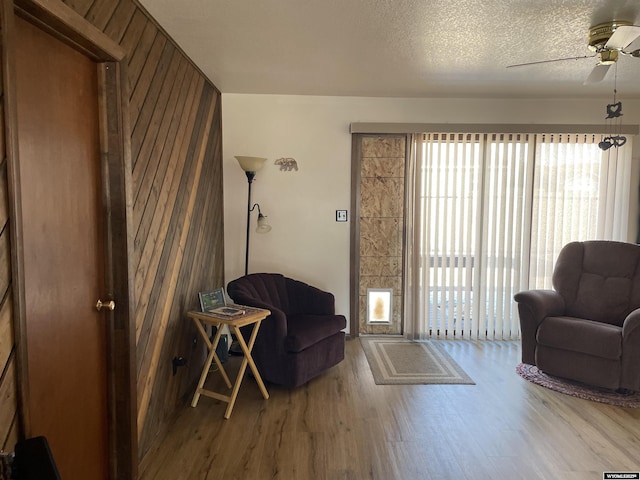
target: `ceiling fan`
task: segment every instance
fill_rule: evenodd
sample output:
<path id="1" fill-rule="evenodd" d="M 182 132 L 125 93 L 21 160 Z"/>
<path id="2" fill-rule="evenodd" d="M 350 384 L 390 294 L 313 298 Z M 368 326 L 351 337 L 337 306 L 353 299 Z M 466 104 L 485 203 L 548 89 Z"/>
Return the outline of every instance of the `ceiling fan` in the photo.
<path id="1" fill-rule="evenodd" d="M 598 57 L 598 62 L 584 83 L 586 84 L 599 82 L 603 80 L 611 65 L 616 63 L 620 54 L 640 58 L 640 27 L 625 21 L 611 21 L 594 26 L 589 29 L 588 42 L 588 48 L 592 51 L 593 55 L 563 58 L 518 64 L 506 66 L 508 68 L 517 67 L 554 62 Z"/>

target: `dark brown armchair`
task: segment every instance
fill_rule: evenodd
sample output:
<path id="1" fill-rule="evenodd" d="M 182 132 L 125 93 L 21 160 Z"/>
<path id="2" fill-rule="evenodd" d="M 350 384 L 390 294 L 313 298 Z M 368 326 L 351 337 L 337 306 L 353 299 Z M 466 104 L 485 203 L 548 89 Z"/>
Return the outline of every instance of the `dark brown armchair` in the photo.
<path id="1" fill-rule="evenodd" d="M 561 251 L 556 262 L 552 279 L 554 290 L 534 290 L 517 293 L 514 298 L 518 304 L 522 342 L 522 362 L 536 366 L 545 373 L 606 389 L 640 391 L 640 245 L 608 241 L 569 242 Z"/>
<path id="2" fill-rule="evenodd" d="M 272 383 L 290 387 L 302 385 L 344 359 L 346 318 L 335 314 L 335 303 L 333 294 L 326 292 L 302 282 L 272 273 L 258 273 L 244 276 L 228 283 L 227 290 L 229 296 L 238 304 L 268 309 L 272 313 L 262 323 L 256 339 L 252 355 L 263 379 Z"/>

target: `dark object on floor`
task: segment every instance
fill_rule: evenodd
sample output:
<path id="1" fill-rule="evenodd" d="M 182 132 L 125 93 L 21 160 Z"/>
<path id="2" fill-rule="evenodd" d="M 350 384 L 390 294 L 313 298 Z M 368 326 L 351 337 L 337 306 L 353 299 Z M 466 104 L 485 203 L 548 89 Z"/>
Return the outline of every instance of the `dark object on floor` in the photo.
<path id="1" fill-rule="evenodd" d="M 17 478 L 12 474 L 15 456 L 15 452 L 8 452 L 0 451 L 0 480 L 11 480 Z"/>
<path id="2" fill-rule="evenodd" d="M 326 292 L 302 282 L 285 277 L 280 274 L 260 273 L 247 275 L 230 282 L 227 287 L 228 293 L 235 303 L 270 310 L 271 314 L 261 324 L 252 355 L 263 379 L 272 383 L 292 387 L 302 385 L 344 359 L 345 341 L 345 334 L 342 330 L 347 326 L 345 316 L 335 314 L 335 300 L 333 294 Z M 242 329 L 243 336 L 248 340 L 250 329 Z"/>
<path id="3" fill-rule="evenodd" d="M 234 339 L 229 349 L 229 354 L 235 356 L 244 356 L 244 352 L 242 350 L 238 341 Z"/>
<path id="4" fill-rule="evenodd" d="M 640 392 L 640 245 L 609 241 L 587 241 L 568 243 L 559 254 L 552 277 L 554 290 L 532 290 L 516 294 L 520 319 L 522 343 L 522 362 L 536 366 L 547 374 L 610 390 L 625 389 Z"/>
<path id="5" fill-rule="evenodd" d="M 557 392 L 583 399 L 627 408 L 640 408 L 640 393 L 634 393 L 630 392 L 624 393 L 589 386 L 543 373 L 536 366 L 520 363 L 516 368 L 516 372 L 525 379 L 533 383 Z"/>
<path id="6" fill-rule="evenodd" d="M 232 353 L 228 344 L 228 334 L 222 334 L 216 347 L 216 354 L 221 363 L 225 364 L 228 360 L 229 354 Z M 217 332 L 217 330 L 214 326 L 212 330 L 212 334 L 209 340 L 213 341 L 214 337 Z M 233 348 L 233 343 L 230 347 Z"/>
<path id="7" fill-rule="evenodd" d="M 21 441 L 16 444 L 15 453 L 15 457 L 12 474 L 14 479 L 19 480 L 60 480 L 61 478 L 54 460 L 52 452 L 49 446 L 48 442 L 44 436 L 40 436 Z"/>

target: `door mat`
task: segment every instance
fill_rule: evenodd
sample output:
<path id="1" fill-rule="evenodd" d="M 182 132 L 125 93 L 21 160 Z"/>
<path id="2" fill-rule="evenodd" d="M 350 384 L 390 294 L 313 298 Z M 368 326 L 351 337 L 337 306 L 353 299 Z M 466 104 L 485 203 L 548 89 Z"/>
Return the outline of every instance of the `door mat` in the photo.
<path id="1" fill-rule="evenodd" d="M 371 369 L 376 384 L 380 385 L 397 384 L 476 384 L 449 355 L 445 350 L 434 341 L 413 341 L 399 338 L 377 337 L 360 337 L 360 341 Z"/>

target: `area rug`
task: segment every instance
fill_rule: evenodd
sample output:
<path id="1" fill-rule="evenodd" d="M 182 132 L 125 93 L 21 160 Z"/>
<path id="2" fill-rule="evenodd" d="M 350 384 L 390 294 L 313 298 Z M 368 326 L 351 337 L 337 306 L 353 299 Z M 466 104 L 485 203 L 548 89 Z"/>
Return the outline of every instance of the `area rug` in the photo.
<path id="1" fill-rule="evenodd" d="M 516 372 L 525 379 L 533 383 L 564 394 L 587 400 L 604 403 L 616 406 L 631 408 L 640 408 L 640 393 L 625 394 L 613 392 L 609 390 L 599 389 L 549 375 L 542 372 L 535 366 L 527 364 L 521 363 L 516 366 Z"/>
<path id="2" fill-rule="evenodd" d="M 371 369 L 375 383 L 379 385 L 402 384 L 476 384 L 463 370 L 448 354 L 443 348 L 433 341 L 412 341 L 398 338 L 376 337 L 360 337 L 360 341 Z"/>

